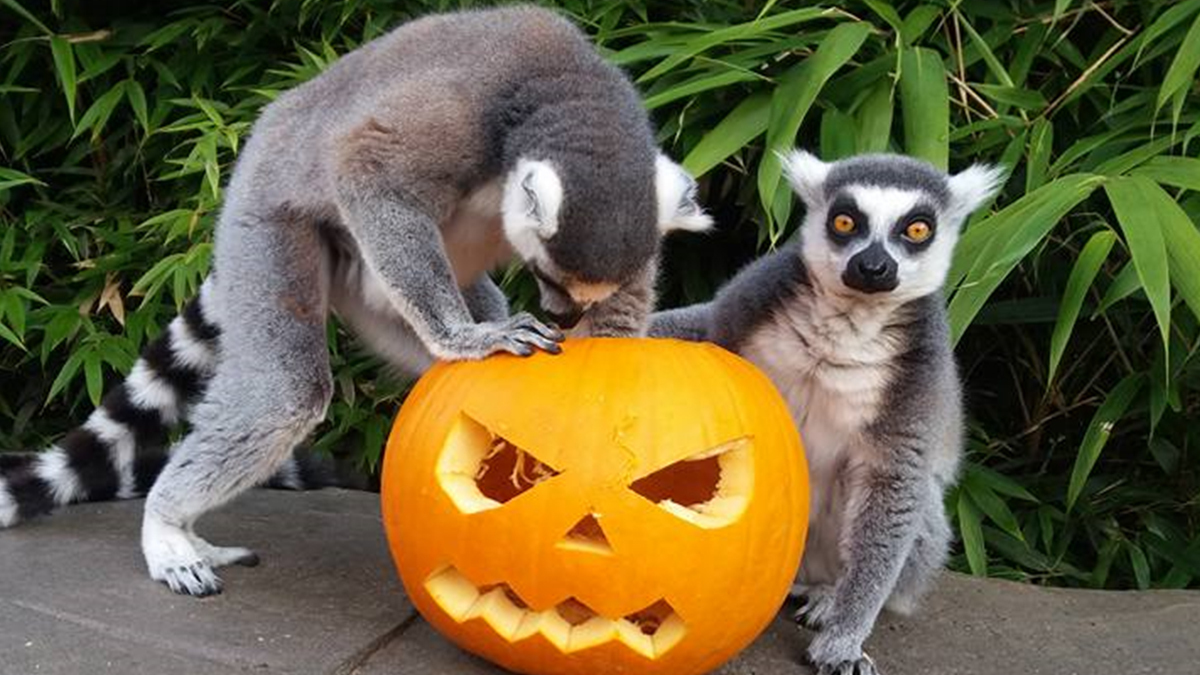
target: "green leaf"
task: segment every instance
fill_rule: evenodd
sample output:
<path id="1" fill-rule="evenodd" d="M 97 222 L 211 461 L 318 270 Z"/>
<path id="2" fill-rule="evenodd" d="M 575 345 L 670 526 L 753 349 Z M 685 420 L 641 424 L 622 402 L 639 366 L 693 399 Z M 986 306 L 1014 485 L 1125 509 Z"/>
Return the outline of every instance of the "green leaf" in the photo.
<path id="1" fill-rule="evenodd" d="M 1195 315 L 1200 318 L 1200 231 L 1174 199 L 1156 184 L 1150 183 L 1143 186 L 1145 199 L 1150 207 L 1152 217 L 1161 229 L 1169 261 L 1169 274 L 1174 287 Z"/>
<path id="2" fill-rule="evenodd" d="M 759 167 L 757 181 L 761 201 L 768 214 L 778 214 L 774 207 L 780 201 L 776 193 L 782 170 L 779 154 L 788 151 L 795 142 L 796 135 L 808 111 L 828 79 L 857 52 L 870 33 L 870 24 L 855 22 L 840 24 L 831 30 L 814 53 L 777 87 L 773 96 L 767 133 L 767 148 Z M 791 203 L 789 194 L 786 204 Z"/>
<path id="3" fill-rule="evenodd" d="M 980 35 L 962 13 L 955 10 L 960 19 L 959 23 L 967 33 L 972 43 L 978 50 L 989 70 L 1003 88 L 1014 88 L 1014 83 L 1010 75 L 995 55 L 987 41 Z"/>
<path id="4" fill-rule="evenodd" d="M 940 16 L 942 9 L 936 6 L 927 4 L 916 7 L 905 17 L 901 31 L 902 45 L 909 46 L 917 42 L 929 27 Z"/>
<path id="5" fill-rule="evenodd" d="M 1160 109 L 1178 90 L 1193 87 L 1197 69 L 1200 65 L 1200 14 L 1197 15 L 1176 53 L 1174 58 L 1160 87 L 1156 103 L 1156 109 Z"/>
<path id="6" fill-rule="evenodd" d="M 1031 192 L 1044 184 L 1052 150 L 1054 132 L 1052 124 L 1045 118 L 1038 118 L 1032 126 L 1029 138 L 1028 157 L 1026 169 L 1026 193 Z"/>
<path id="7" fill-rule="evenodd" d="M 67 101 L 69 118 L 74 123 L 75 115 L 76 73 L 74 54 L 70 43 L 62 37 L 55 36 L 50 38 L 50 44 L 55 67 Z"/>
<path id="8" fill-rule="evenodd" d="M 970 227 L 960 239 L 948 278 L 947 288 L 955 288 L 949 307 L 952 340 L 956 343 L 986 301 L 1008 274 L 1053 228 L 1064 215 L 1082 201 L 1105 180 L 1101 177 L 1085 174 L 1075 174 L 1056 179 Z"/>
<path id="9" fill-rule="evenodd" d="M 974 480 L 969 475 L 964 482 L 964 490 L 969 493 L 972 502 L 1003 530 L 1018 539 L 1023 541 L 1024 537 L 1016 518 L 1006 503 L 984 483 Z"/>
<path id="10" fill-rule="evenodd" d="M 682 98 L 688 97 L 704 91 L 724 87 L 738 82 L 753 81 L 761 78 L 754 73 L 738 70 L 726 70 L 713 74 L 708 74 L 687 80 L 646 97 L 643 103 L 647 109 L 652 110 Z"/>
<path id="11" fill-rule="evenodd" d="M 893 90 L 891 81 L 886 79 L 878 82 L 863 101 L 856 113 L 856 125 L 858 129 L 857 151 L 862 153 L 887 151 L 890 138 L 894 107 Z"/>
<path id="12" fill-rule="evenodd" d="M 77 350 L 72 352 L 64 365 L 57 375 L 51 386 L 50 390 L 47 396 L 46 403 L 48 403 L 52 400 L 75 378 L 82 363 L 86 352 L 82 350 Z"/>
<path id="13" fill-rule="evenodd" d="M 0 337 L 25 352 L 26 348 L 19 336 L 3 323 L 0 323 Z"/>
<path id="14" fill-rule="evenodd" d="M 710 131 L 706 133 L 687 155 L 682 164 L 692 175 L 698 177 L 706 173 L 752 141 L 766 130 L 770 118 L 771 96 L 766 92 L 758 92 L 742 101 Z"/>
<path id="15" fill-rule="evenodd" d="M 1113 429 L 1143 385 L 1144 377 L 1136 373 L 1125 377 L 1109 392 L 1091 420 L 1074 462 L 1067 493 L 1067 510 L 1071 510 L 1081 493 L 1102 450 L 1112 433 Z"/>
<path id="16" fill-rule="evenodd" d="M 944 170 L 948 168 L 949 150 L 949 94 L 942 57 L 928 48 L 916 47 L 903 50 L 901 62 L 900 93 L 906 153 L 925 160 Z"/>
<path id="17" fill-rule="evenodd" d="M 1045 107 L 1048 103 L 1043 95 L 1038 91 L 1015 87 L 984 84 L 973 84 L 972 88 L 984 96 L 998 103 L 1012 105 L 1023 110 L 1034 111 Z"/>
<path id="18" fill-rule="evenodd" d="M 125 95 L 125 86 L 115 86 L 95 101 L 85 112 L 76 126 L 72 139 L 76 138 L 85 131 L 91 130 L 94 137 L 98 136 L 113 111 Z"/>
<path id="19" fill-rule="evenodd" d="M 1141 288 L 1134 264 L 1130 262 L 1125 265 L 1109 285 L 1097 308 L 1090 318 L 1094 319 L 1113 305 L 1131 295 Z"/>
<path id="20" fill-rule="evenodd" d="M 11 169 L 0 167 L 0 193 L 20 185 L 33 184 L 45 186 L 45 183 L 24 173 Z"/>
<path id="21" fill-rule="evenodd" d="M 967 466 L 966 475 L 976 481 L 1001 494 L 1035 503 L 1040 501 L 1023 486 L 1014 480 L 1004 475 L 982 465 L 972 463 Z"/>
<path id="22" fill-rule="evenodd" d="M 1200 192 L 1200 159 L 1188 157 L 1168 156 L 1159 155 L 1133 170 L 1133 175 L 1144 176 L 1158 183 Z"/>
<path id="23" fill-rule="evenodd" d="M 881 0 L 863 0 L 868 7 L 894 29 L 898 32 L 902 31 L 903 21 L 892 4 Z"/>
<path id="24" fill-rule="evenodd" d="M 689 40 L 665 59 L 641 75 L 636 81 L 643 83 L 654 79 L 670 71 L 699 54 L 711 48 L 733 41 L 742 40 L 807 21 L 832 15 L 833 10 L 822 8 L 804 8 L 782 13 L 766 18 L 706 32 Z"/>
<path id="25" fill-rule="evenodd" d="M 977 576 L 987 576 L 988 570 L 988 564 L 981 524 L 981 517 L 978 509 L 972 502 L 966 491 L 960 490 L 958 494 L 957 507 L 958 523 L 965 552 L 971 572 Z"/>
<path id="26" fill-rule="evenodd" d="M 1159 326 L 1165 349 L 1169 344 L 1170 318 L 1170 287 L 1167 254 L 1162 232 L 1154 214 L 1152 190 L 1162 189 L 1145 177 L 1130 176 L 1116 178 L 1106 183 L 1105 187 L 1123 232 L 1143 290 L 1150 302 Z"/>
<path id="27" fill-rule="evenodd" d="M 84 359 L 84 363 L 85 379 L 89 397 L 93 406 L 99 406 L 103 391 L 103 378 L 100 361 L 96 352 L 88 351 Z"/>
<path id="28" fill-rule="evenodd" d="M 145 135 L 149 135 L 151 131 L 145 93 L 140 83 L 133 79 L 130 79 L 125 81 L 125 92 L 131 107 L 139 123 L 142 127 Z"/>
<path id="29" fill-rule="evenodd" d="M 825 110 L 822 116 L 820 128 L 820 141 L 821 155 L 825 161 L 833 161 L 854 154 L 856 149 L 856 126 L 854 118 L 832 107 Z"/>
<path id="30" fill-rule="evenodd" d="M 1126 541 L 1125 545 L 1137 585 L 1139 589 L 1144 590 L 1150 588 L 1150 568 L 1146 557 L 1143 551 L 1135 543 Z"/>
<path id="31" fill-rule="evenodd" d="M 1058 316 L 1051 339 L 1047 387 L 1051 386 L 1062 356 L 1073 329 L 1087 292 L 1108 255 L 1116 239 L 1116 234 L 1108 229 L 1093 234 L 1077 258 L 1067 282 L 1062 298 Z"/>

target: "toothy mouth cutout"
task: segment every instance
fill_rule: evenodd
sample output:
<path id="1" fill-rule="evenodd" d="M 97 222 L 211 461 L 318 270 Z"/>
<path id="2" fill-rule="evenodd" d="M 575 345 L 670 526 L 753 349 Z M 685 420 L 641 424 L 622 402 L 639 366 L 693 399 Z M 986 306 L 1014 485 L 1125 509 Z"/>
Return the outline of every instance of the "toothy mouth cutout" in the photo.
<path id="1" fill-rule="evenodd" d="M 651 659 L 659 657 L 677 644 L 687 632 L 684 623 L 666 600 L 660 600 L 643 609 L 617 619 L 604 618 L 575 598 L 570 598 L 544 610 L 531 609 L 507 584 L 477 586 L 451 565 L 429 576 L 424 586 L 433 599 L 452 618 L 461 624 L 475 619 L 484 621 L 499 635 L 510 642 L 518 642 L 539 633 L 563 653 L 571 653 L 611 642 L 619 642 L 635 652 Z"/>

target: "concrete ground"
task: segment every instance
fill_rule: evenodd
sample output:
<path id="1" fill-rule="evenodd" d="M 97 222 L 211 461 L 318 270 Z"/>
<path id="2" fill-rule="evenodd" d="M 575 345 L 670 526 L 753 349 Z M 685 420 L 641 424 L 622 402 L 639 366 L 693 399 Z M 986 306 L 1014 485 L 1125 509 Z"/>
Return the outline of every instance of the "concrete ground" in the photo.
<path id="1" fill-rule="evenodd" d="M 451 646 L 418 618 L 404 596 L 386 549 L 374 494 L 336 490 L 303 493 L 257 491 L 203 522 L 200 530 L 215 542 L 250 546 L 262 555 L 261 567 L 224 569 L 225 594 L 204 600 L 175 596 L 145 576 L 138 545 L 141 502 L 75 506 L 47 519 L 0 532 L 0 674 L 221 675 L 246 672 L 346 675 L 496 675 L 499 671 Z M 1054 590 L 947 574 L 919 615 L 909 618 L 884 617 L 867 647 L 885 675 L 1072 675 L 1200 675 L 1200 592 L 1099 592 Z M 740 657 L 718 671 L 718 675 L 804 675 L 812 671 L 797 664 L 809 636 L 782 617 Z"/>

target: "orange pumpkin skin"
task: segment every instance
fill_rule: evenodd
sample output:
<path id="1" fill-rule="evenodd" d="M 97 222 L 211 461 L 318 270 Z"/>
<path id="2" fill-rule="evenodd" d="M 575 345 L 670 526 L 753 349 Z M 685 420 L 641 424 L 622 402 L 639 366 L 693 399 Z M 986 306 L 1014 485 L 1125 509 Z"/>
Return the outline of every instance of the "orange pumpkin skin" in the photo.
<path id="1" fill-rule="evenodd" d="M 393 425 L 383 469 L 382 511 L 391 550 L 409 597 L 428 622 L 463 648 L 517 672 L 539 675 L 655 674 L 694 675 L 714 669 L 749 644 L 771 622 L 794 578 L 805 538 L 809 500 L 807 472 L 799 437 L 784 402 L 766 377 L 746 361 L 713 345 L 658 339 L 594 338 L 566 341 L 562 355 L 510 356 L 436 365 L 416 384 Z M 702 498 L 675 493 L 702 482 L 710 502 L 679 506 Z M 523 464 L 499 464 L 501 456 L 515 457 L 513 446 L 523 451 Z"/>

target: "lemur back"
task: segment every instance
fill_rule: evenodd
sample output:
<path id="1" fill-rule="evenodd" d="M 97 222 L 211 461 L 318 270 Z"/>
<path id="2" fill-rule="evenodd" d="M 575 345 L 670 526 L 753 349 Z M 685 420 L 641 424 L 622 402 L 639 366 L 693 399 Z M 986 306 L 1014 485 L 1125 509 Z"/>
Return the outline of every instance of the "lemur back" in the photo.
<path id="1" fill-rule="evenodd" d="M 808 209 L 797 238 L 738 273 L 710 303 L 654 314 L 651 335 L 713 341 L 751 360 L 770 377 L 788 403 L 804 444 L 810 474 L 811 506 L 806 548 L 795 591 L 807 599 L 797 617 L 821 629 L 808 651 L 820 674 L 841 673 L 875 674 L 875 664 L 861 649 L 884 602 L 897 611 L 910 611 L 944 562 L 951 536 L 941 498 L 956 475 L 963 444 L 961 393 L 941 291 L 961 221 L 994 191 L 998 174 L 978 166 L 951 177 L 922 162 L 895 156 L 864 156 L 829 164 L 799 152 L 788 159 L 789 177 Z"/>

